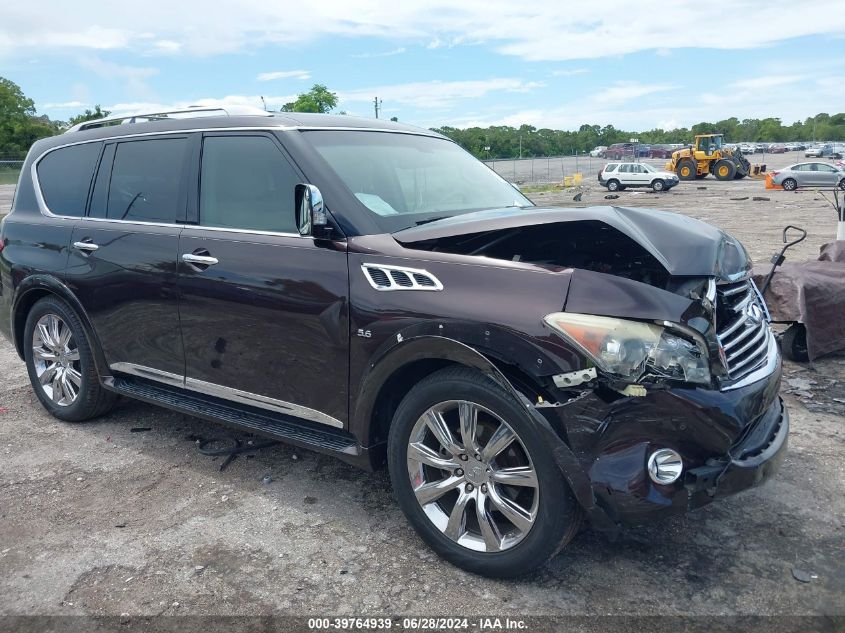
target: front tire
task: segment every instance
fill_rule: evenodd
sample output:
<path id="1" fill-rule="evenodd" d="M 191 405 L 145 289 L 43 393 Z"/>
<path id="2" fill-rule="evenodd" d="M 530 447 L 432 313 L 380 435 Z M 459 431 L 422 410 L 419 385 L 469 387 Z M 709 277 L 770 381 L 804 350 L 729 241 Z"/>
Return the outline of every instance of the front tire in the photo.
<path id="1" fill-rule="evenodd" d="M 697 170 L 695 161 L 691 159 L 682 159 L 679 163 L 677 169 L 677 174 L 679 179 L 688 181 L 696 179 Z"/>
<path id="2" fill-rule="evenodd" d="M 792 178 L 788 178 L 783 181 L 782 186 L 784 190 L 789 191 L 793 191 L 797 189 L 797 181 Z"/>
<path id="3" fill-rule="evenodd" d="M 723 181 L 733 180 L 736 173 L 736 166 L 732 161 L 725 159 L 721 159 L 714 164 L 713 173 L 718 180 Z"/>
<path id="4" fill-rule="evenodd" d="M 79 422 L 104 414 L 114 406 L 117 395 L 106 390 L 101 386 L 90 345 L 79 317 L 65 302 L 55 297 L 46 297 L 36 302 L 28 315 L 24 330 L 24 354 L 31 383 L 38 399 L 51 415 L 64 421 Z"/>
<path id="5" fill-rule="evenodd" d="M 421 538 L 441 557 L 470 572 L 501 578 L 520 576 L 543 565 L 576 534 L 582 513 L 551 453 L 551 448 L 526 412 L 525 407 L 502 387 L 476 371 L 465 368 L 449 368 L 434 373 L 415 386 L 404 399 L 395 413 L 388 440 L 388 467 L 400 507 Z"/>
<path id="6" fill-rule="evenodd" d="M 838 186 L 841 190 L 845 190 L 845 178 L 843 178 L 838 184 Z"/>
<path id="7" fill-rule="evenodd" d="M 662 192 L 665 188 L 665 184 L 663 180 L 661 179 L 656 179 L 652 184 L 651 186 L 654 192 Z"/>

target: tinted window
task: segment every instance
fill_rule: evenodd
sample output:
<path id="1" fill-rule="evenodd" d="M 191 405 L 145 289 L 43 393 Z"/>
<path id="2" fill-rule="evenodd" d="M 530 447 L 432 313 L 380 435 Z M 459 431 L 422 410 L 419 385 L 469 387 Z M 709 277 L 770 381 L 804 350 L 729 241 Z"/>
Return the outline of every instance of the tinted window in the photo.
<path id="1" fill-rule="evenodd" d="M 203 142 L 200 195 L 200 225 L 209 226 L 293 233 L 297 232 L 294 209 L 295 187 L 301 180 L 273 141 L 264 136 L 221 136 L 205 138 Z"/>
<path id="2" fill-rule="evenodd" d="M 617 164 L 609 164 L 605 167 L 605 171 L 608 172 L 612 172 L 616 170 L 617 166 Z"/>
<path id="3" fill-rule="evenodd" d="M 111 219 L 162 222 L 171 223 L 176 221 L 180 198 L 180 186 L 182 178 L 187 139 L 183 138 L 161 139 L 124 142 L 118 144 L 115 153 L 109 188 L 107 207 L 107 217 Z"/>
<path id="4" fill-rule="evenodd" d="M 47 205 L 51 212 L 57 215 L 80 216 L 84 214 L 89 189 L 93 173 L 100 151 L 102 143 L 88 143 L 55 150 L 46 155 L 38 164 L 37 170 L 41 191 Z"/>

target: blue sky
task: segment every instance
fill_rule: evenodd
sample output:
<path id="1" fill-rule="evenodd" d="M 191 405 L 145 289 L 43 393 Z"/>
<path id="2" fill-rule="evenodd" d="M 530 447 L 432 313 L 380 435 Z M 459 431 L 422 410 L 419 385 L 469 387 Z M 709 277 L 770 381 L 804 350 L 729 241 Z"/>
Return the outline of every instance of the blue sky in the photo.
<path id="1" fill-rule="evenodd" d="M 249 104 L 276 109 L 315 83 L 323 83 L 340 96 L 340 108 L 351 114 L 373 116 L 372 97 L 382 98 L 384 116 L 423 126 L 518 125 L 572 129 L 586 122 L 627 129 L 670 127 L 723 118 L 779 116 L 787 123 L 824 111 L 845 111 L 845 14 L 839 0 L 747 2 L 738 0 L 713 8 L 712 3 L 614 0 L 591 4 L 541 0 L 528 3 L 498 0 L 430 1 L 325 0 L 310 4 L 245 0 L 230 4 L 193 0 L 150 1 L 121 8 L 112 1 L 81 1 L 70 11 L 66 2 L 47 0 L 5 8 L 0 26 L 0 74 L 17 82 L 34 101 L 39 112 L 61 120 L 97 103 L 116 112 L 135 112 L 195 104 Z"/>

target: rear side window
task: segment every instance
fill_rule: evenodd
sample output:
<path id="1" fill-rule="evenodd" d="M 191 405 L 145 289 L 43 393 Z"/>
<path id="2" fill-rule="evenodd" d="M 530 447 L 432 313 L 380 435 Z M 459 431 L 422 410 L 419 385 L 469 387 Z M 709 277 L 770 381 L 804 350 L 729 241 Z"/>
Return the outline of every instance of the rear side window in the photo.
<path id="1" fill-rule="evenodd" d="M 77 217 L 84 215 L 89 189 L 97 160 L 103 143 L 86 143 L 58 149 L 49 153 L 38 163 L 37 171 L 41 192 L 48 207 L 52 214 Z"/>
<path id="2" fill-rule="evenodd" d="M 291 233 L 297 232 L 294 208 L 295 204 L 295 187 L 301 180 L 281 151 L 270 138 L 262 136 L 233 136 L 207 136 L 203 141 L 200 193 L 200 225 L 204 226 Z"/>
<path id="3" fill-rule="evenodd" d="M 180 201 L 180 189 L 187 146 L 187 138 L 168 138 L 118 143 L 116 147 L 107 200 L 106 217 L 110 219 L 175 223 Z"/>

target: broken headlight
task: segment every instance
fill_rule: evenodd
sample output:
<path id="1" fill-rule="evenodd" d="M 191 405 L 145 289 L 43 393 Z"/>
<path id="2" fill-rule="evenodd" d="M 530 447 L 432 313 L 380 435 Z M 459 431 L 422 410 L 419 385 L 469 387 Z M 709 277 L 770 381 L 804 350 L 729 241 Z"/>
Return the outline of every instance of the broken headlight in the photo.
<path id="1" fill-rule="evenodd" d="M 676 335 L 665 327 L 657 324 L 607 317 L 570 313 L 553 313 L 544 318 L 545 323 L 573 344 L 593 361 L 600 370 L 620 377 L 631 382 L 636 382 L 646 375 L 688 382 L 710 384 L 709 364 L 703 341 L 695 342 Z"/>

